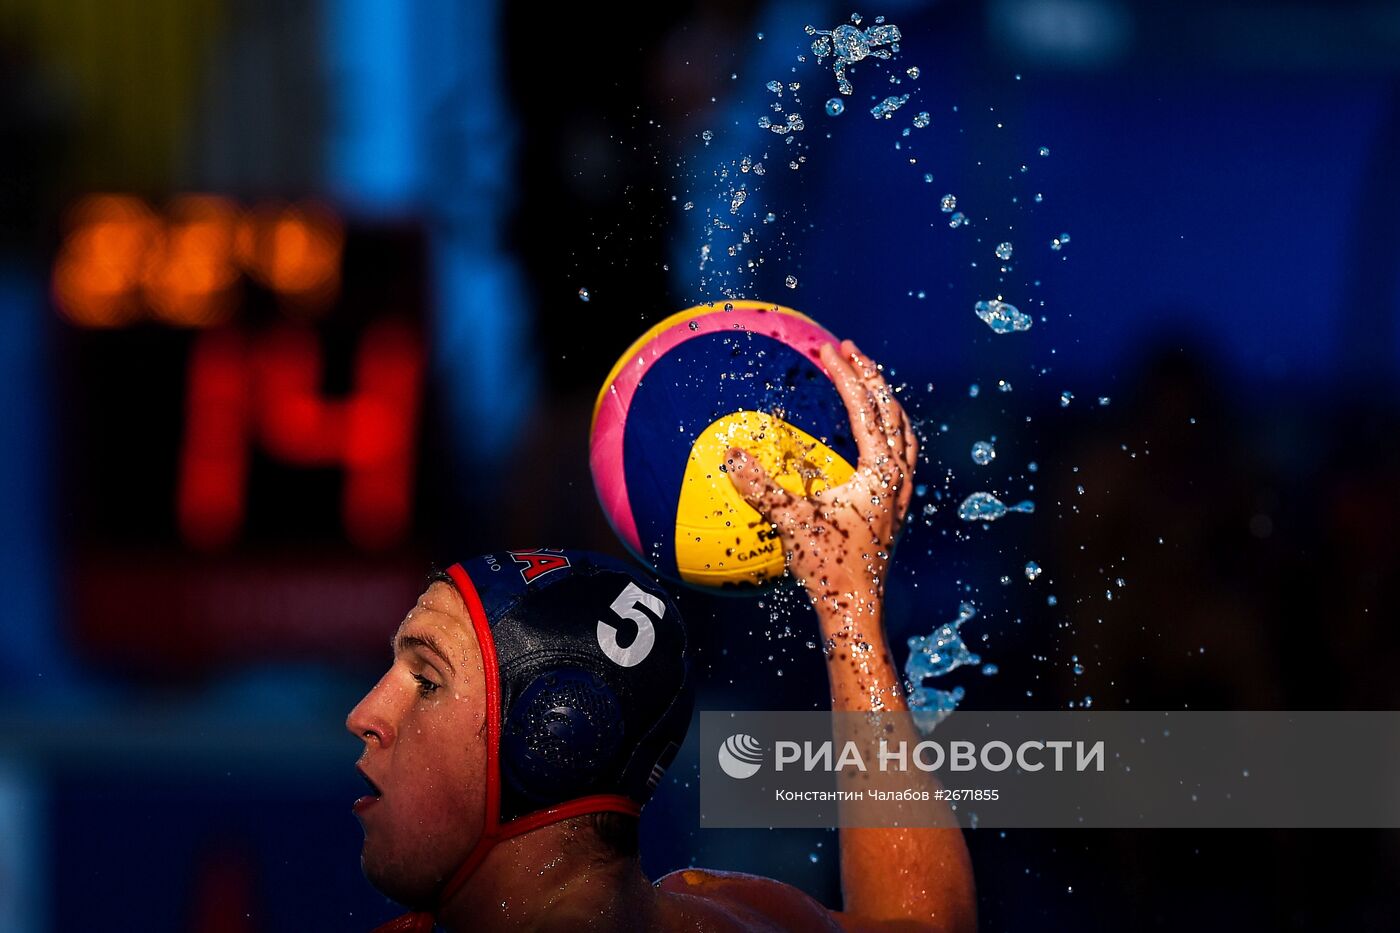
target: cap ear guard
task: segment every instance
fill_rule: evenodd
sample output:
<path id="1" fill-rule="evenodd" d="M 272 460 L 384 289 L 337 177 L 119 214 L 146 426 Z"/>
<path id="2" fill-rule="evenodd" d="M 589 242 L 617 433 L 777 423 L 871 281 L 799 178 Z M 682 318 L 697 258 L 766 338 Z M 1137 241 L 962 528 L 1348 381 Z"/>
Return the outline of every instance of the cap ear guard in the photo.
<path id="1" fill-rule="evenodd" d="M 599 785 L 617 771 L 617 755 L 624 742 L 624 718 L 618 697 L 602 678 L 581 667 L 560 667 L 539 674 L 520 691 L 507 710 L 502 732 L 500 765 L 508 811 L 510 797 L 517 795 L 523 812 L 598 792 Z"/>

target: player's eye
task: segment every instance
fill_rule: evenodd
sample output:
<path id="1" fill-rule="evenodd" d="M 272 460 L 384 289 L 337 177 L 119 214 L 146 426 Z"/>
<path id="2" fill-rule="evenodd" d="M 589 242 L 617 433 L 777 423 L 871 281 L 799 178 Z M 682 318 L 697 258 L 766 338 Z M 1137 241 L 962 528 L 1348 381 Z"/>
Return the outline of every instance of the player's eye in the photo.
<path id="1" fill-rule="evenodd" d="M 440 688 L 440 685 L 435 683 L 423 676 L 418 674 L 413 674 L 413 679 L 418 683 L 420 696 L 430 696 Z"/>

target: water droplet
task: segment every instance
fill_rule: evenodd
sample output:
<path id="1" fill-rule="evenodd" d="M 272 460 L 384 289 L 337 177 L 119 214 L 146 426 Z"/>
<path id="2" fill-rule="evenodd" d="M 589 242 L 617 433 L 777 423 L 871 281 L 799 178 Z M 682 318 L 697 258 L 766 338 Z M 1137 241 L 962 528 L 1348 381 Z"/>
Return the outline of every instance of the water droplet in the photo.
<path id="1" fill-rule="evenodd" d="M 991 676 L 996 675 L 999 671 L 998 665 L 989 662 L 983 665 L 981 669 L 981 673 L 986 676 Z"/>
<path id="2" fill-rule="evenodd" d="M 798 281 L 796 277 L 789 274 L 785 279 L 785 286 L 791 289 L 795 289 L 798 285 Z"/>
<path id="3" fill-rule="evenodd" d="M 781 94 L 783 88 L 782 83 L 776 80 L 771 80 L 767 82 L 766 87 L 769 91 L 777 94 Z"/>
<path id="4" fill-rule="evenodd" d="M 1047 597 L 1046 601 L 1047 605 L 1052 607 L 1056 606 L 1058 602 L 1057 597 L 1052 594 Z"/>
<path id="5" fill-rule="evenodd" d="M 840 98 L 834 97 L 825 102 L 825 110 L 828 115 L 834 117 L 841 115 L 845 109 L 845 104 Z"/>
<path id="6" fill-rule="evenodd" d="M 980 392 L 980 386 L 976 383 L 969 384 L 968 394 L 970 398 L 976 398 Z"/>
<path id="7" fill-rule="evenodd" d="M 1100 396 L 1098 399 L 1098 404 L 1102 407 L 1106 407 L 1110 405 L 1111 401 L 1110 397 L 1106 396 Z"/>
<path id="8" fill-rule="evenodd" d="M 760 32 L 756 33 L 756 38 L 760 41 L 764 40 L 765 36 L 764 32 Z"/>
<path id="9" fill-rule="evenodd" d="M 921 69 L 917 66 L 911 66 L 906 70 L 906 74 L 912 79 L 917 80 L 921 75 Z"/>
<path id="10" fill-rule="evenodd" d="M 578 296 L 582 302 L 586 302 L 590 301 L 591 296 L 589 291 L 585 286 L 578 289 Z"/>
<path id="11" fill-rule="evenodd" d="M 1050 151 L 1048 147 L 1042 146 L 1039 149 L 1039 155 L 1042 157 L 1047 157 L 1050 155 Z"/>
<path id="12" fill-rule="evenodd" d="M 997 245 L 994 252 L 997 258 L 1004 261 L 1012 259 L 1013 253 L 1013 244 L 1010 242 L 1002 242 Z"/>
<path id="13" fill-rule="evenodd" d="M 1014 305 L 997 299 L 976 301 L 974 310 L 979 319 L 983 320 L 996 333 L 1005 334 L 1030 330 L 1032 323 L 1032 318 L 1018 310 Z"/>
<path id="14" fill-rule="evenodd" d="M 945 213 L 951 213 L 957 208 L 957 200 L 955 195 L 950 193 L 945 195 L 941 198 L 940 205 L 941 211 Z"/>
<path id="15" fill-rule="evenodd" d="M 1025 575 L 1028 580 L 1033 582 L 1041 575 L 1042 569 L 1039 564 L 1034 561 L 1029 561 L 1025 564 L 1024 571 Z"/>
<path id="16" fill-rule="evenodd" d="M 923 177 L 925 183 L 932 183 L 934 179 L 932 173 L 925 173 Z"/>
<path id="17" fill-rule="evenodd" d="M 1078 676 L 1083 674 L 1085 669 L 1082 664 L 1081 664 L 1076 661 L 1073 665 L 1072 669 L 1074 674 Z"/>
<path id="18" fill-rule="evenodd" d="M 1044 197 L 1042 193 L 1036 192 L 1033 199 L 1035 203 L 1043 203 Z"/>
<path id="19" fill-rule="evenodd" d="M 1071 403 L 1074 397 L 1073 393 L 1069 390 L 1061 391 L 1060 398 L 1060 407 L 1067 408 Z"/>
<path id="20" fill-rule="evenodd" d="M 1034 512 L 1034 503 L 1026 500 L 1009 507 L 995 496 L 985 492 L 978 492 L 970 495 L 962 502 L 958 509 L 959 518 L 965 521 L 994 521 L 1013 511 L 1028 513 Z"/>
<path id="21" fill-rule="evenodd" d="M 966 221 L 966 216 L 961 212 L 956 212 L 949 218 L 949 227 L 955 229 L 961 227 Z"/>
<path id="22" fill-rule="evenodd" d="M 691 331 L 697 331 L 699 328 L 699 323 L 693 320 L 689 322 L 688 326 Z"/>
<path id="23" fill-rule="evenodd" d="M 909 100 L 910 94 L 887 97 L 869 110 L 875 119 L 891 119 L 894 112 L 901 108 Z"/>
<path id="24" fill-rule="evenodd" d="M 713 139 L 713 132 L 707 129 L 702 132 L 701 137 L 707 147 Z"/>
<path id="25" fill-rule="evenodd" d="M 996 453 L 994 445 L 989 442 L 979 440 L 972 445 L 971 452 L 971 459 L 978 465 L 985 466 L 991 463 L 996 457 Z"/>
<path id="26" fill-rule="evenodd" d="M 810 852 L 808 857 L 810 862 L 814 864 L 818 863 L 819 857 L 816 852 Z"/>
<path id="27" fill-rule="evenodd" d="M 917 128 L 926 128 L 931 122 L 929 113 L 925 111 L 916 115 L 913 120 L 913 126 Z"/>
<path id="28" fill-rule="evenodd" d="M 1058 238 L 1061 244 L 1068 244 L 1070 241 L 1070 236 L 1067 232 L 1062 232 Z"/>

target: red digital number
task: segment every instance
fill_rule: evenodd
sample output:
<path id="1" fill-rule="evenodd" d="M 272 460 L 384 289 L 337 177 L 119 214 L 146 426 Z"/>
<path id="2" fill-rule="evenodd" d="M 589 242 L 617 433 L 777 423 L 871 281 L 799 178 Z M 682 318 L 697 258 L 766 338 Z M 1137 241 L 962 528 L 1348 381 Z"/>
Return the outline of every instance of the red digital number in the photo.
<path id="1" fill-rule="evenodd" d="M 251 337 L 230 330 L 200 333 L 190 356 L 184 440 L 180 456 L 177 513 L 182 535 L 191 546 L 212 550 L 233 543 L 242 527 L 246 508 L 248 464 L 253 442 L 272 457 L 293 467 L 339 466 L 345 472 L 342 515 L 347 535 L 359 547 L 378 550 L 400 542 L 408 529 L 424 362 L 421 341 L 409 324 L 385 319 L 366 328 L 356 352 L 353 391 L 344 398 L 326 398 L 321 394 L 322 351 L 312 330 L 285 325 Z"/>

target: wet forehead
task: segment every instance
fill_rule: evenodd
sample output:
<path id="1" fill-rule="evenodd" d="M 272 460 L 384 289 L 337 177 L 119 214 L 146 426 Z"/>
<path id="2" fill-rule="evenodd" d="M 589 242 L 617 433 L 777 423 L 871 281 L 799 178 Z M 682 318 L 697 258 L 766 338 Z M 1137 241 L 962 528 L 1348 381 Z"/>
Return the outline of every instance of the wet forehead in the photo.
<path id="1" fill-rule="evenodd" d="M 480 672 L 482 668 L 479 648 L 465 604 L 457 590 L 449 583 L 438 581 L 430 585 L 404 619 L 395 636 L 396 641 L 403 636 L 425 636 L 442 648 L 447 656 L 447 661 L 459 672 Z"/>

